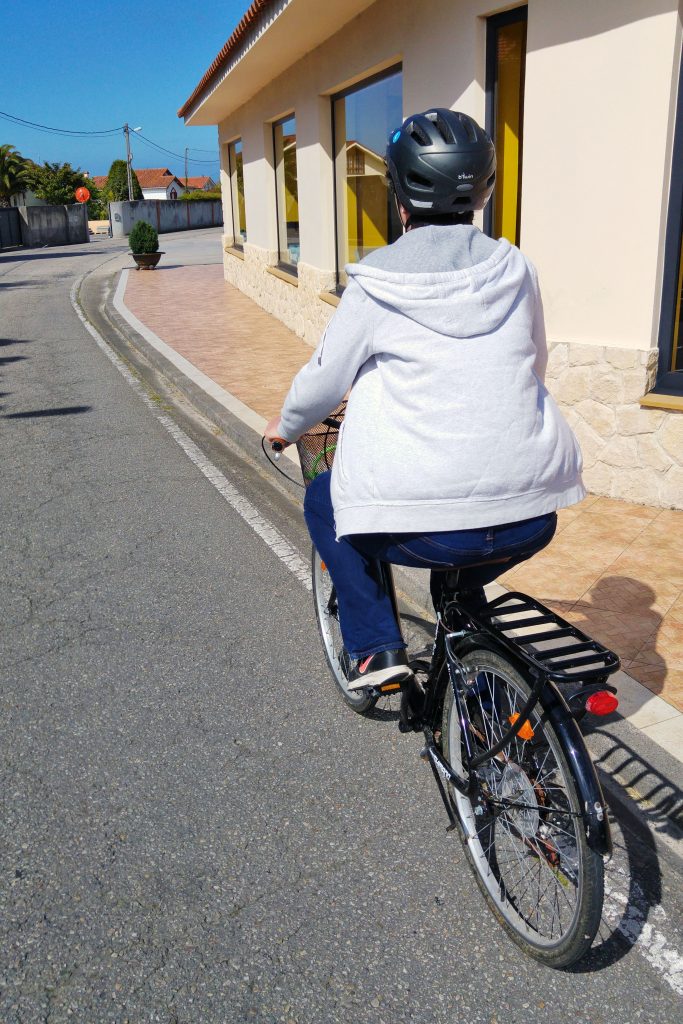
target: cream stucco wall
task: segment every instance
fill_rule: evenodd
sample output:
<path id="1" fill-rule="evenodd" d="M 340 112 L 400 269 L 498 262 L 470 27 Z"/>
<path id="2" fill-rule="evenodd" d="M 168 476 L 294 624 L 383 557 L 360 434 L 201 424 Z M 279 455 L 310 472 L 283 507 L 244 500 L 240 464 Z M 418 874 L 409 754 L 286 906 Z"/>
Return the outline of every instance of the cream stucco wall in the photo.
<path id="1" fill-rule="evenodd" d="M 669 180 L 672 86 L 677 83 L 680 48 L 678 10 L 674 0 L 572 0 L 530 0 L 525 89 L 521 246 L 536 263 L 541 276 L 548 333 L 552 340 L 648 349 L 657 342 L 659 253 L 663 241 Z"/>
<path id="2" fill-rule="evenodd" d="M 301 234 L 301 259 L 324 272 L 335 268 L 332 143 L 330 95 L 398 62 L 403 62 L 404 113 L 431 105 L 458 106 L 484 121 L 485 23 L 482 17 L 491 11 L 485 0 L 463 0 L 459 3 L 425 0 L 420 5 L 420 18 L 427 24 L 439 24 L 439 31 L 428 36 L 405 30 L 415 17 L 415 5 L 407 0 L 379 0 L 333 36 L 298 62 L 295 67 L 267 84 L 250 101 L 219 124 L 219 139 L 224 143 L 241 136 L 244 143 L 245 182 L 249 242 L 269 250 L 277 247 L 274 208 L 274 177 L 270 133 L 261 134 L 260 127 L 294 111 L 297 122 L 297 157 Z M 457 61 L 453 41 L 457 39 Z M 229 209 L 226 224 L 231 222 Z"/>
<path id="3" fill-rule="evenodd" d="M 683 508 L 683 413 L 640 408 L 639 400 L 654 384 L 664 236 L 667 211 L 675 100 L 681 49 L 681 20 L 677 0 L 529 0 L 522 183 L 521 245 L 539 268 L 551 353 L 548 383 L 579 437 L 584 452 L 586 483 L 596 493 Z M 232 243 L 226 143 L 240 136 L 243 141 L 248 240 L 241 258 L 226 252 L 225 276 L 313 345 L 334 309 L 318 295 L 333 286 L 335 266 L 333 164 L 330 95 L 385 68 L 402 61 L 404 115 L 436 104 L 462 110 L 485 122 L 486 17 L 513 6 L 484 0 L 425 0 L 420 5 L 420 25 L 414 28 L 415 4 L 409 0 L 379 0 L 261 89 L 219 123 L 227 248 Z M 290 112 L 296 115 L 301 250 L 298 285 L 266 271 L 278 258 L 271 123 Z"/>

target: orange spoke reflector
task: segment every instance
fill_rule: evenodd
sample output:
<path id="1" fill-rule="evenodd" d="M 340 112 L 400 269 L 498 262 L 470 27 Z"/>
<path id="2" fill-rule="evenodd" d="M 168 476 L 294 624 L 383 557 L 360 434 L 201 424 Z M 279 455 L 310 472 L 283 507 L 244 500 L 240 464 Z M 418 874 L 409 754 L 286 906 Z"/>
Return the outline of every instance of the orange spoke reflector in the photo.
<path id="1" fill-rule="evenodd" d="M 323 561 L 320 562 L 320 567 L 322 572 L 326 572 L 327 570 L 326 564 Z"/>
<path id="2" fill-rule="evenodd" d="M 516 734 L 522 739 L 526 741 L 532 739 L 534 736 L 534 731 L 529 721 L 526 720 Z M 509 716 L 509 721 L 511 725 L 515 725 L 520 717 L 519 712 Z"/>

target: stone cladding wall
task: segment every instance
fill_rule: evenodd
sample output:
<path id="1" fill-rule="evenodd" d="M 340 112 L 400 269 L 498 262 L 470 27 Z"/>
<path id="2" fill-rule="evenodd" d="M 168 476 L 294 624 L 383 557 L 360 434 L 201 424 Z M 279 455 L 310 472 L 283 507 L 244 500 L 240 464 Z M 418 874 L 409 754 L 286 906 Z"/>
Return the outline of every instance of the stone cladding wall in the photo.
<path id="1" fill-rule="evenodd" d="M 546 384 L 580 441 L 584 458 L 584 480 L 591 493 L 656 506 L 683 509 L 683 412 L 641 408 L 638 401 L 654 386 L 658 351 L 628 349 L 564 343 L 550 344 Z M 226 281 L 232 283 L 315 348 L 335 308 L 318 296 L 335 288 L 334 273 L 322 271 L 300 262 L 298 266 L 298 284 L 291 284 L 266 271 L 277 263 L 277 253 L 245 243 L 243 260 L 229 251 L 234 239 L 224 235 Z"/>
<path id="2" fill-rule="evenodd" d="M 657 351 L 626 349 L 577 344 L 557 343 L 549 346 L 549 359 L 546 383 L 579 439 L 584 457 L 584 480 L 590 492 L 620 499 L 664 507 L 683 508 L 683 412 L 642 408 L 638 402 L 654 385 L 657 366 Z"/>
<path id="3" fill-rule="evenodd" d="M 224 260 L 225 278 L 277 318 L 313 347 L 317 346 L 323 331 L 334 311 L 334 306 L 319 298 L 320 292 L 328 292 L 335 288 L 335 273 L 321 271 L 302 262 L 297 265 L 298 279 L 282 280 L 266 270 L 277 265 L 278 253 L 245 243 L 243 260 L 229 251 L 233 241 L 231 236 L 224 236 Z"/>

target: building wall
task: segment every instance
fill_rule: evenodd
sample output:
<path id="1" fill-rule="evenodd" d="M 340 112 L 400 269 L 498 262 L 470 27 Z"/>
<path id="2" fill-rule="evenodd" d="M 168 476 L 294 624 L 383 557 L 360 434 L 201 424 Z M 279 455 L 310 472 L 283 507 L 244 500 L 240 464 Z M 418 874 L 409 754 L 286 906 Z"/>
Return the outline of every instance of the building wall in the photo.
<path id="1" fill-rule="evenodd" d="M 675 94 L 679 71 L 681 32 L 677 0 L 529 0 L 521 212 L 521 246 L 539 268 L 550 350 L 549 385 L 579 436 L 585 454 L 587 486 L 599 493 L 683 508 L 683 413 L 641 408 L 638 400 L 652 387 L 656 370 L 663 243 L 667 209 Z M 241 255 L 225 252 L 225 276 L 314 345 L 334 308 L 318 294 L 334 284 L 335 252 L 330 94 L 402 60 L 404 114 L 436 104 L 467 111 L 481 123 L 485 121 L 486 17 L 511 6 L 478 0 L 424 0 L 418 26 L 414 25 L 415 5 L 407 0 L 379 0 L 221 123 L 218 128 L 225 176 L 227 142 L 242 137 L 248 240 Z M 271 122 L 291 112 L 296 114 L 301 253 L 298 286 L 267 271 L 278 259 Z M 230 191 L 223 180 L 227 251 L 232 246 Z"/>
<path id="2" fill-rule="evenodd" d="M 179 198 L 185 189 L 174 180 L 167 187 L 143 188 L 142 191 L 144 200 L 170 200 L 170 191 L 174 188 Z"/>

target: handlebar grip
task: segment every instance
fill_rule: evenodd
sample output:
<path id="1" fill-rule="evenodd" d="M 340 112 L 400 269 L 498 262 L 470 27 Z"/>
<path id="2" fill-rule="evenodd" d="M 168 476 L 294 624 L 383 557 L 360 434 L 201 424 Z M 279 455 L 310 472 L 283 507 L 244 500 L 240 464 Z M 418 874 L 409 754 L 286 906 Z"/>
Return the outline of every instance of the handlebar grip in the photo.
<path id="1" fill-rule="evenodd" d="M 276 438 L 271 441 L 271 448 L 275 453 L 280 453 L 291 443 L 281 438 Z"/>

